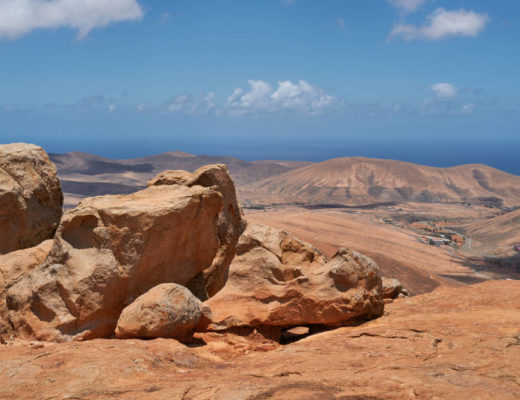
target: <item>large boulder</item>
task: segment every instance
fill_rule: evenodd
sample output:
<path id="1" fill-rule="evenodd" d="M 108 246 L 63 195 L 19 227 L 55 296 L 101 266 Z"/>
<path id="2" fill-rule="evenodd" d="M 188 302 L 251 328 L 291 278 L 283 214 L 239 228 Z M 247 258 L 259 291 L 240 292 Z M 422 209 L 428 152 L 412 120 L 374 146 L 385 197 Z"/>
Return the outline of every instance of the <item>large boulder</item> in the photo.
<path id="1" fill-rule="evenodd" d="M 20 336 L 45 340 L 77 340 L 113 336 L 121 311 L 139 296 L 159 284 L 166 283 L 189 284 L 206 270 L 227 271 L 239 236 L 245 224 L 241 217 L 241 211 L 237 203 L 230 204 L 238 218 L 226 218 L 223 210 L 225 196 L 217 185 L 204 186 L 204 181 L 198 185 L 152 185 L 146 189 L 129 195 L 103 196 L 84 200 L 73 210 L 65 214 L 56 233 L 52 249 L 44 263 L 10 289 L 7 294 L 10 322 Z M 224 166 L 215 168 L 222 173 L 227 173 Z M 229 233 L 224 238 L 222 231 Z"/>
<path id="2" fill-rule="evenodd" d="M 148 186 L 174 185 L 213 187 L 217 188 L 223 198 L 223 206 L 217 221 L 218 227 L 217 232 L 220 246 L 211 266 L 203 271 L 187 285 L 200 298 L 204 300 L 214 295 L 223 288 L 227 281 L 229 266 L 235 254 L 238 239 L 245 229 L 246 224 L 243 213 L 238 201 L 234 184 L 225 165 L 221 164 L 203 166 L 193 173 L 180 170 L 168 170 L 159 174 L 148 182 Z"/>
<path id="3" fill-rule="evenodd" d="M 62 212 L 63 196 L 57 174 L 57 169 L 43 149 L 35 145 L 19 143 L 0 145 L 0 254 L 35 246 L 47 239 L 52 238 L 58 226 Z"/>
<path id="4" fill-rule="evenodd" d="M 35 247 L 14 251 L 4 255 L 0 255 L 0 337 L 13 333 L 7 318 L 8 312 L 6 300 L 6 294 L 8 289 L 14 285 L 38 266 L 43 263 L 52 247 L 53 240 L 46 240 Z"/>
<path id="5" fill-rule="evenodd" d="M 293 326 L 312 325 L 322 325 L 335 326 L 356 318 L 369 318 L 381 315 L 384 307 L 381 295 L 381 276 L 378 266 L 370 259 L 352 250 L 342 249 L 328 262 L 318 250 L 286 233 L 272 228 L 259 225 L 250 225 L 239 241 L 236 256 L 231 266 L 229 279 L 224 289 L 205 303 L 212 311 L 212 322 L 207 330 L 221 331 L 247 327 L 263 328 L 270 327 L 288 328 Z"/>
<path id="6" fill-rule="evenodd" d="M 140 296 L 132 303 L 124 309 L 118 321 L 115 333 L 118 338 L 172 338 L 182 341 L 190 339 L 202 315 L 202 303 L 186 288 L 177 284 L 161 284 Z"/>

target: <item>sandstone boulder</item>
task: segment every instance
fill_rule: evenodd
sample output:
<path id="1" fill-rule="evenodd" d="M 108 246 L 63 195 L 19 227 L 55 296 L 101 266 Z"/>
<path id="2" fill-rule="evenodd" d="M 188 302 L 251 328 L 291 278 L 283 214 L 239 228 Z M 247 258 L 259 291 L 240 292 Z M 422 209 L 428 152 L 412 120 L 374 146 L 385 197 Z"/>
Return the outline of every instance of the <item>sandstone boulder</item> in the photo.
<path id="1" fill-rule="evenodd" d="M 404 288 L 399 280 L 395 279 L 387 278 L 383 277 L 382 282 L 382 297 L 385 299 L 396 299 L 401 295 L 405 297 L 409 295 L 408 291 Z"/>
<path id="2" fill-rule="evenodd" d="M 42 148 L 34 145 L 21 143 L 16 143 L 5 145 L 0 145 L 0 255 L 16 250 L 32 247 L 53 236 L 62 215 L 63 196 L 56 168 Z"/>
<path id="3" fill-rule="evenodd" d="M 112 336 L 122 310 L 139 296 L 161 283 L 189 284 L 206 269 L 226 271 L 232 258 L 235 247 L 244 224 L 238 204 L 231 204 L 238 218 L 227 219 L 223 213 L 224 195 L 217 185 L 204 186 L 200 185 L 187 186 L 182 184 L 150 186 L 146 189 L 129 195 L 103 196 L 84 200 L 74 209 L 65 214 L 56 233 L 52 249 L 44 263 L 8 290 L 9 321 L 21 337 L 49 340 L 77 340 Z M 225 174 L 225 169 L 217 167 L 218 171 Z"/>
<path id="4" fill-rule="evenodd" d="M 172 338 L 182 341 L 190 338 L 202 315 L 202 303 L 185 287 L 175 284 L 161 284 L 140 296 L 132 303 L 124 309 L 118 321 L 115 333 L 118 338 Z"/>
<path id="5" fill-rule="evenodd" d="M 11 252 L 4 255 L 0 255 L 0 338 L 7 334 L 11 334 L 11 327 L 8 323 L 7 316 L 8 312 L 6 300 L 6 294 L 8 289 L 20 280 L 43 262 L 47 256 L 53 244 L 53 240 L 46 240 L 37 246 L 30 248 Z"/>
<path id="6" fill-rule="evenodd" d="M 381 275 L 378 267 L 372 260 L 352 250 L 341 249 L 328 263 L 318 250 L 284 232 L 260 225 L 250 225 L 242 236 L 237 247 L 237 254 L 231 266 L 229 279 L 224 289 L 205 303 L 211 308 L 213 315 L 209 330 L 226 330 L 242 327 L 287 327 L 307 325 L 323 325 L 334 326 L 358 317 L 379 317 L 383 311 L 383 302 L 381 296 Z"/>
<path id="7" fill-rule="evenodd" d="M 170 170 L 162 172 L 148 182 L 148 186 L 172 185 L 215 187 L 221 194 L 223 198 L 223 207 L 218 216 L 218 237 L 220 246 L 211 266 L 200 273 L 188 286 L 198 297 L 204 300 L 214 295 L 223 288 L 227 280 L 229 267 L 236 250 L 236 244 L 246 225 L 242 210 L 238 202 L 234 184 L 225 165 L 221 164 L 215 164 L 202 167 L 193 173 L 180 170 Z"/>

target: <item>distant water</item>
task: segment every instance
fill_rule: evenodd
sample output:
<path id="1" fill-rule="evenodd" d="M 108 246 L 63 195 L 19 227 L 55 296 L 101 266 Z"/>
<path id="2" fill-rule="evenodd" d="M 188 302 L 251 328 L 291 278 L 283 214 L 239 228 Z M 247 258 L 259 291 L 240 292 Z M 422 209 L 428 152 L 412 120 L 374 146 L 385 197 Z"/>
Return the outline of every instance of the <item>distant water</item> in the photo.
<path id="1" fill-rule="evenodd" d="M 217 135 L 205 135 L 204 137 L 178 136 L 154 138 L 143 135 L 122 140 L 116 136 L 91 137 L 80 141 L 76 138 L 59 140 L 42 137 L 21 139 L 41 145 L 49 152 L 62 153 L 73 151 L 82 151 L 110 158 L 133 158 L 147 156 L 169 151 L 177 150 L 200 155 L 208 155 L 231 156 L 250 161 L 268 159 L 312 161 L 318 162 L 338 157 L 361 156 L 375 158 L 392 159 L 438 167 L 445 167 L 473 163 L 481 163 L 520 176 L 520 137 L 498 138 L 491 137 L 472 139 L 450 137 L 446 134 L 441 137 L 429 134 L 424 134 L 411 137 L 355 136 L 327 138 L 317 135 L 308 135 L 298 140 L 291 138 L 244 134 L 236 137 L 225 137 Z"/>
<path id="2" fill-rule="evenodd" d="M 253 151 L 247 148 L 243 148 L 212 149 L 211 154 L 221 154 L 226 150 L 228 155 L 249 160 L 268 159 L 301 160 L 318 162 L 333 158 L 357 156 L 405 161 L 423 165 L 438 167 L 448 167 L 465 164 L 484 164 L 520 176 L 520 141 L 513 141 L 509 143 L 468 143 L 402 142 L 395 141 L 384 143 L 376 142 L 329 146 L 325 144 L 317 144 L 313 146 L 298 145 L 294 143 L 289 146 L 275 146 L 269 147 L 258 144 Z"/>

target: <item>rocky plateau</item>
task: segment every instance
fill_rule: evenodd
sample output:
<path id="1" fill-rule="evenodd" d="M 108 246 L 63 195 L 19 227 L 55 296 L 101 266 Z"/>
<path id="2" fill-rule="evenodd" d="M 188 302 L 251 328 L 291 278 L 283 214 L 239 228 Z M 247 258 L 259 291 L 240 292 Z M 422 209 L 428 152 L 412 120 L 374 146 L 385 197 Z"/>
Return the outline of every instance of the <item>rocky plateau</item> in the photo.
<path id="1" fill-rule="evenodd" d="M 286 232 L 266 225 L 246 223 L 228 167 L 221 164 L 202 166 L 193 172 L 169 170 L 158 173 L 142 189 L 133 193 L 86 198 L 62 215 L 63 196 L 56 169 L 43 149 L 33 145 L 15 144 L 0 147 L 0 399 L 244 399 L 326 399 L 349 400 L 404 399 L 518 399 L 520 391 L 520 282 L 508 280 L 490 281 L 474 285 L 443 285 L 441 281 L 424 294 L 412 297 L 394 276 L 383 277 L 374 259 L 345 246 L 324 252 Z"/>

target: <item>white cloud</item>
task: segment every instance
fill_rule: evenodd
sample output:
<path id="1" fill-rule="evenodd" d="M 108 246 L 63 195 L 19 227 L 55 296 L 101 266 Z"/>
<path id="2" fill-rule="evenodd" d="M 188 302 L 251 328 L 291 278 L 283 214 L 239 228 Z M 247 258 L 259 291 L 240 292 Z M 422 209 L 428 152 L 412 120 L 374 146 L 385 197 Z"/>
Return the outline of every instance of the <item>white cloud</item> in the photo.
<path id="1" fill-rule="evenodd" d="M 11 39 L 23 36 L 37 29 L 66 27 L 77 30 L 80 38 L 85 37 L 93 29 L 105 26 L 111 23 L 116 22 L 142 19 L 143 11 L 137 0 L 0 0 L 0 38 L 6 38 Z"/>
<path id="2" fill-rule="evenodd" d="M 461 113 L 464 114 L 469 114 L 473 113 L 473 112 L 476 108 L 476 104 L 472 103 L 467 103 L 469 104 L 464 104 L 461 109 Z"/>
<path id="3" fill-rule="evenodd" d="M 136 109 L 138 110 L 136 111 L 142 112 L 146 111 L 146 110 L 151 108 L 152 106 L 151 104 L 144 102 L 137 104 Z"/>
<path id="4" fill-rule="evenodd" d="M 188 114 L 199 114 L 208 113 L 215 108 L 215 93 L 210 92 L 206 94 L 200 94 L 195 96 L 186 93 L 177 95 L 165 104 L 167 112 L 182 112 Z M 145 107 L 139 109 L 139 105 L 137 110 L 141 111 L 145 109 Z"/>
<path id="5" fill-rule="evenodd" d="M 415 12 L 418 8 L 422 6 L 428 0 L 389 0 L 387 1 L 393 5 L 393 6 L 397 8 L 403 13 L 407 14 Z"/>
<path id="6" fill-rule="evenodd" d="M 440 115 L 455 116 L 460 116 L 472 114 L 476 109 L 479 103 L 474 97 L 476 89 L 458 88 L 452 84 L 448 83 L 437 83 L 429 86 L 429 88 L 432 92 L 431 96 L 424 99 L 421 106 L 419 115 L 426 116 Z"/>
<path id="7" fill-rule="evenodd" d="M 307 114 L 311 115 L 320 113 L 334 106 L 337 100 L 336 98 L 327 94 L 321 89 L 301 79 L 297 84 L 290 81 L 279 81 L 275 90 L 267 82 L 260 80 L 249 80 L 250 89 L 247 92 L 240 88 L 235 89 L 228 98 L 224 108 L 232 115 L 241 115 L 261 112 L 265 113 L 288 112 Z"/>
<path id="8" fill-rule="evenodd" d="M 114 103 L 110 103 L 107 107 L 108 112 L 110 113 L 118 109 L 118 106 L 115 104 Z"/>
<path id="9" fill-rule="evenodd" d="M 437 83 L 430 86 L 430 89 L 434 92 L 436 97 L 442 99 L 452 98 L 453 97 L 457 95 L 458 91 L 458 89 L 453 85 L 449 83 Z"/>
<path id="10" fill-rule="evenodd" d="M 463 9 L 451 11 L 446 10 L 442 8 L 439 8 L 427 17 L 427 23 L 421 26 L 417 26 L 409 24 L 396 24 L 390 34 L 390 38 L 394 38 L 399 37 L 405 40 L 423 39 L 436 40 L 454 36 L 471 37 L 476 37 L 486 26 L 490 17 L 486 14 L 479 14 L 472 11 L 467 11 Z"/>
<path id="11" fill-rule="evenodd" d="M 337 19 L 336 17 L 336 23 L 339 27 L 339 28 L 343 30 L 344 28 L 345 30 L 345 21 L 342 17 L 338 17 Z"/>

